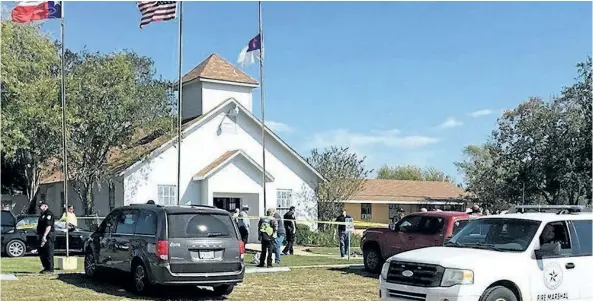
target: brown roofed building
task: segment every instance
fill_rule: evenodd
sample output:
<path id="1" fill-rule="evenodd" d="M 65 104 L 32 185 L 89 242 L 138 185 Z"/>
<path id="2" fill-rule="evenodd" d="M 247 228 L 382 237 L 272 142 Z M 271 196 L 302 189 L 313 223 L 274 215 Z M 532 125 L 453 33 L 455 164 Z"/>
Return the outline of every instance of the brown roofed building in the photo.
<path id="1" fill-rule="evenodd" d="M 424 181 L 391 180 L 373 179 L 368 179 L 361 190 L 344 202 L 346 211 L 356 220 L 367 220 L 373 222 L 387 224 L 397 214 L 398 210 L 402 210 L 406 213 L 417 212 L 422 208 L 447 210 L 454 211 L 462 211 L 466 208 L 463 199 L 464 190 L 456 185 L 449 182 Z"/>
<path id="2" fill-rule="evenodd" d="M 266 168 L 264 174 L 261 141 L 262 123 L 252 112 L 252 92 L 259 84 L 245 73 L 213 53 L 183 77 L 183 103 L 182 112 L 183 120 L 181 150 L 181 172 L 179 194 L 177 184 L 178 147 L 175 130 L 167 129 L 153 133 L 143 133 L 137 143 L 112 149 L 109 153 L 108 166 L 113 176 L 104 183 L 98 183 L 93 192 L 95 212 L 100 216 L 106 216 L 113 208 L 135 203 L 145 203 L 152 199 L 157 205 L 196 204 L 214 206 L 233 211 L 238 206 L 248 205 L 252 215 L 264 215 L 266 207 L 274 207 L 280 211 L 288 210 L 292 206 L 296 206 L 300 217 L 306 219 L 314 218 L 309 208 L 316 206 L 312 201 L 300 201 L 297 196 L 303 194 L 303 189 L 312 190 L 323 177 L 308 163 L 276 134 L 266 126 Z M 58 163 L 58 168 L 45 168 L 42 176 L 39 196 L 45 197 L 51 208 L 60 208 L 63 201 L 62 175 Z M 73 204 L 77 215 L 83 215 L 81 200 L 71 188 L 69 192 L 69 204 Z M 266 205 L 263 200 L 263 188 L 266 182 Z"/>
<path id="3" fill-rule="evenodd" d="M 184 99 L 182 114 L 182 120 L 191 120 L 203 115 L 214 109 L 224 101 L 221 97 L 233 98 L 251 112 L 252 110 L 252 90 L 259 86 L 258 82 L 241 70 L 214 53 L 209 56 L 203 61 L 182 77 L 183 81 L 183 91 Z M 192 94 L 191 98 L 185 97 Z"/>
<path id="4" fill-rule="evenodd" d="M 215 53 L 213 53 L 198 65 L 182 77 L 184 84 L 193 80 L 199 79 L 214 80 L 227 82 L 240 83 L 250 85 L 259 86 L 258 82 L 242 71 Z"/>

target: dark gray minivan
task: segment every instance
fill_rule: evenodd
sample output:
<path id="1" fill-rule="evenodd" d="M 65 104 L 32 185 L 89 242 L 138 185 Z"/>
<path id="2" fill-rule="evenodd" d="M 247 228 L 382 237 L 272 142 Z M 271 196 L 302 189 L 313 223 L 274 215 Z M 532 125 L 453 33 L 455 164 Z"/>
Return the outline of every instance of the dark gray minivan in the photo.
<path id="1" fill-rule="evenodd" d="M 244 262 L 245 246 L 241 240 L 238 229 L 231 216 L 227 211 L 208 206 L 165 206 L 146 204 L 138 204 L 118 208 L 112 211 L 94 231 L 85 246 L 84 270 L 87 275 L 93 277 L 101 270 L 114 270 L 132 273 L 132 288 L 139 293 L 143 293 L 153 284 L 168 285 L 209 286 L 213 288 L 215 294 L 223 296 L 231 293 L 236 285 L 244 280 L 245 266 Z"/>

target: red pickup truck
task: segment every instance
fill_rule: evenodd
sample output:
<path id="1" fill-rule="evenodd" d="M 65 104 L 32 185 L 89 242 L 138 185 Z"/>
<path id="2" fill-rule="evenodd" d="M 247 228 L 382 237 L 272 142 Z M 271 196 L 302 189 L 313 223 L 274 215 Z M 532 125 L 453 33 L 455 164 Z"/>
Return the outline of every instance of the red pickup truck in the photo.
<path id="1" fill-rule="evenodd" d="M 474 217 L 464 212 L 434 211 L 409 214 L 395 224 L 391 224 L 388 228 L 369 228 L 363 234 L 360 245 L 363 252 L 365 268 L 370 272 L 377 273 L 381 270 L 384 260 L 396 254 L 407 251 L 421 248 L 442 245 L 446 238 L 453 236 L 469 223 L 470 219 Z"/>

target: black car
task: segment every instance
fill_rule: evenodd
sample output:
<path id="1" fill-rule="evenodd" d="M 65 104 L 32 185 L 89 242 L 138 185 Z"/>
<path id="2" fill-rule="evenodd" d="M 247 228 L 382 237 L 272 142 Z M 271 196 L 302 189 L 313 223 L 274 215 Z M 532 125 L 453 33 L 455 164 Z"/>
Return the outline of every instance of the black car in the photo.
<path id="1" fill-rule="evenodd" d="M 9 210 L 2 210 L 2 253 L 10 257 L 18 257 L 23 256 L 28 253 L 36 251 L 39 243 L 36 228 L 38 219 L 38 215 L 20 215 L 16 218 Z M 62 254 L 66 252 L 66 233 L 69 233 L 69 249 L 71 253 L 82 253 L 84 248 L 84 243 L 90 236 L 91 232 L 85 231 L 75 227 L 67 226 L 65 222 L 58 221 L 54 222 L 56 239 L 54 252 L 57 254 Z"/>
<path id="2" fill-rule="evenodd" d="M 165 206 L 146 204 L 137 204 L 114 209 L 91 236 L 85 247 L 84 269 L 87 275 L 93 277 L 100 270 L 107 270 L 130 273 L 133 290 L 139 293 L 145 293 L 152 284 L 165 285 L 208 286 L 214 288 L 214 293 L 221 296 L 230 294 L 236 285 L 243 282 L 245 269 L 244 259 L 245 248 L 236 225 L 227 211 L 207 206 Z"/>
<path id="3" fill-rule="evenodd" d="M 26 245 L 26 238 L 23 233 L 17 231 L 16 224 L 16 218 L 11 211 L 7 210 L 1 210 L 1 250 L 2 254 L 5 254 L 10 257 L 19 257 L 25 255 L 27 250 Z"/>

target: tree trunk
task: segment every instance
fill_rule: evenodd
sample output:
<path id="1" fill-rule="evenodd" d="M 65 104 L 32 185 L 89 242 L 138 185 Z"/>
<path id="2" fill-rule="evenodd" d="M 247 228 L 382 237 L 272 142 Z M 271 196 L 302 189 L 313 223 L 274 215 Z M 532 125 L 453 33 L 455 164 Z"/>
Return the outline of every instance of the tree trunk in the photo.
<path id="1" fill-rule="evenodd" d="M 83 189 L 81 197 L 82 202 L 85 215 L 92 215 L 94 211 L 93 204 L 93 186 L 92 184 L 88 185 L 87 184 L 83 184 Z"/>
<path id="2" fill-rule="evenodd" d="M 30 214 L 34 214 L 36 211 L 36 198 L 40 183 L 40 169 L 38 165 L 33 163 L 28 163 L 25 169 L 25 176 L 27 180 L 27 184 L 26 193 L 29 203 L 27 212 Z"/>

